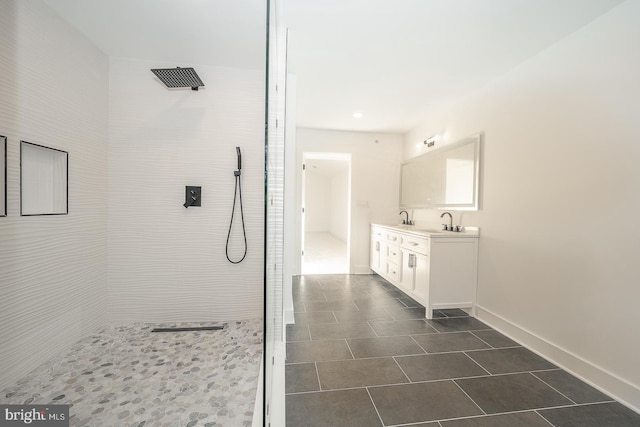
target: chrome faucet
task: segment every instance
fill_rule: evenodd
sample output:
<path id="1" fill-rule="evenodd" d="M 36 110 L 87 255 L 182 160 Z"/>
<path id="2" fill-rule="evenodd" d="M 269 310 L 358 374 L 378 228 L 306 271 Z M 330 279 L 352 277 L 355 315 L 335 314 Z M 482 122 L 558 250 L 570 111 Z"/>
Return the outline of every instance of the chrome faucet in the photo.
<path id="1" fill-rule="evenodd" d="M 443 230 L 448 231 L 454 231 L 452 215 L 448 212 L 445 212 L 441 214 L 440 218 L 442 218 L 446 215 L 449 215 L 450 220 L 450 224 L 449 225 L 445 224 L 441 224 L 443 225 Z"/>
<path id="2" fill-rule="evenodd" d="M 402 215 L 403 213 L 406 214 L 406 218 L 407 219 L 403 220 L 402 224 L 409 225 L 413 225 L 413 221 L 411 220 L 409 220 L 409 215 L 407 211 L 405 210 L 403 210 L 398 214 Z"/>

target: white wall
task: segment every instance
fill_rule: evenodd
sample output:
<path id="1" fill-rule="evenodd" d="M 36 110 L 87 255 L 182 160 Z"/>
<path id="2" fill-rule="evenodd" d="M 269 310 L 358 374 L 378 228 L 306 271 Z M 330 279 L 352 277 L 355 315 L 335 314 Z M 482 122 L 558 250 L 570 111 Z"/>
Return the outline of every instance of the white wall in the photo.
<path id="1" fill-rule="evenodd" d="M 330 200 L 331 212 L 329 213 L 330 219 L 329 231 L 332 236 L 346 243 L 348 240 L 349 196 L 349 171 L 342 171 L 331 177 L 330 184 Z"/>
<path id="2" fill-rule="evenodd" d="M 406 136 L 405 157 L 415 155 L 423 137 L 446 131 L 450 142 L 479 131 L 485 131 L 481 211 L 463 214 L 463 224 L 481 227 L 478 299 L 480 317 L 639 410 L 640 406 L 640 344 L 636 329 L 640 325 L 638 261 L 640 234 L 635 222 L 640 216 L 640 123 L 638 116 L 640 53 L 637 42 L 640 38 L 640 2 L 628 1 L 526 62 L 453 109 L 432 118 Z M 438 222 L 438 212 L 415 212 L 418 222 Z"/>
<path id="3" fill-rule="evenodd" d="M 46 360 L 97 329 L 106 322 L 106 249 L 108 58 L 39 1 L 2 0 L 0 4 L 0 127 L 0 134 L 8 136 L 8 216 L 0 219 L 0 358 L 0 390 Z M 69 214 L 65 215 L 20 217 L 20 139 L 69 152 Z"/>
<path id="4" fill-rule="evenodd" d="M 307 170 L 305 177 L 305 232 L 329 232 L 330 228 L 331 212 L 331 181 L 329 177 L 311 170 Z"/>
<path id="5" fill-rule="evenodd" d="M 198 91 L 166 89 L 150 72 L 151 68 L 176 66 L 148 61 L 111 58 L 110 93 L 108 265 L 110 319 L 118 321 L 212 321 L 261 317 L 263 308 L 264 163 L 264 109 L 265 75 L 263 69 L 258 71 L 193 65 L 206 86 Z M 236 145 L 242 149 L 242 192 L 248 243 L 247 258 L 240 264 L 230 264 L 225 257 L 225 246 L 233 202 L 236 162 Z M 183 208 L 186 185 L 202 186 L 202 207 Z M 232 259 L 240 258 L 242 238 L 235 226 L 232 235 Z"/>
<path id="6" fill-rule="evenodd" d="M 350 265 L 351 273 L 362 274 L 369 272 L 369 252 L 370 222 L 396 223 L 398 219 L 399 175 L 402 147 L 402 139 L 401 135 L 357 132 L 332 131 L 302 128 L 297 128 L 296 141 L 299 174 L 302 169 L 302 152 L 348 153 L 352 154 L 351 167 L 351 219 L 350 228 L 351 232 Z M 298 200 L 302 190 L 298 187 Z M 301 183 L 299 175 L 296 182 Z M 298 235 L 298 246 L 300 240 Z"/>
<path id="7" fill-rule="evenodd" d="M 348 171 L 337 171 L 333 174 L 319 173 L 307 168 L 305 178 L 305 232 L 325 232 L 346 243 L 348 239 L 349 175 Z M 325 160 L 325 162 L 335 162 L 348 163 L 344 160 Z"/>

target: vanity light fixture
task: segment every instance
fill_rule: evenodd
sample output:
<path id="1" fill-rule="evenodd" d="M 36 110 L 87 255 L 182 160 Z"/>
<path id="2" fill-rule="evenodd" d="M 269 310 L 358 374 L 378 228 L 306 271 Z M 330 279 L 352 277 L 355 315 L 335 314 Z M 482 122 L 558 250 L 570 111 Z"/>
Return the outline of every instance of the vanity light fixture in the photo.
<path id="1" fill-rule="evenodd" d="M 436 137 L 435 135 L 431 137 L 423 141 L 423 142 L 427 147 L 431 147 L 434 146 L 437 139 L 437 135 Z"/>

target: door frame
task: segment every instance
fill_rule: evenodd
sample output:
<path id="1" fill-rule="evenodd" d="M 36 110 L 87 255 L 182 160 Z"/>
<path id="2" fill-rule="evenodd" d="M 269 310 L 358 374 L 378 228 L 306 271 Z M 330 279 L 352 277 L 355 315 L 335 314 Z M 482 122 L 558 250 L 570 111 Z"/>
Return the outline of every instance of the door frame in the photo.
<path id="1" fill-rule="evenodd" d="M 352 157 L 351 153 L 328 152 L 310 152 L 302 152 L 301 181 L 300 200 L 301 204 L 301 208 L 299 212 L 300 218 L 300 270 L 302 274 L 304 264 L 305 242 L 306 221 L 305 217 L 306 178 L 305 179 L 306 170 L 306 164 L 308 160 L 325 160 L 346 161 L 348 170 L 347 185 L 347 214 L 345 217 L 347 233 L 347 255 L 346 253 L 347 274 L 351 273 L 351 240 L 352 194 Z"/>

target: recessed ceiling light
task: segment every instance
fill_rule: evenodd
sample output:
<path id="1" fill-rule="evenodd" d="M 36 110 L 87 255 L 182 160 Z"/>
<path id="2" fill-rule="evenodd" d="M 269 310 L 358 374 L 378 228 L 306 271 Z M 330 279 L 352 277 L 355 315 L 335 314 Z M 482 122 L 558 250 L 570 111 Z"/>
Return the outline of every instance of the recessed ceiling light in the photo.
<path id="1" fill-rule="evenodd" d="M 363 113 L 361 112 L 354 112 L 353 115 L 354 118 L 359 119 L 363 117 Z"/>

